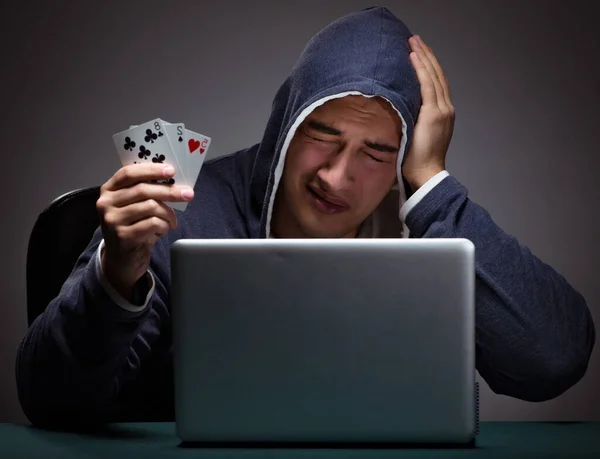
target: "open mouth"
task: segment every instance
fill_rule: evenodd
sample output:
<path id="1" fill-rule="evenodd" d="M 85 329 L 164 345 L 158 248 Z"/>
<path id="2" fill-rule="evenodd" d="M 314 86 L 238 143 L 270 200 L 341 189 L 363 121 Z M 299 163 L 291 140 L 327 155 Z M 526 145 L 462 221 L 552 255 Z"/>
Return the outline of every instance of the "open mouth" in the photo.
<path id="1" fill-rule="evenodd" d="M 316 209 L 320 212 L 326 214 L 335 214 L 340 213 L 347 210 L 348 206 L 336 204 L 329 201 L 322 197 L 318 194 L 309 186 L 306 187 L 311 198 L 311 201 Z"/>

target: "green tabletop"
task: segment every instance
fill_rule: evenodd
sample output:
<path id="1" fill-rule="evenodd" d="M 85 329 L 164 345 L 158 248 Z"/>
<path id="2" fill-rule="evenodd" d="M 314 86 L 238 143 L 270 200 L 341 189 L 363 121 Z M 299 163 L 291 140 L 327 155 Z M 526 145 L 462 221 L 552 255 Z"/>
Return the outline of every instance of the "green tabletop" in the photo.
<path id="1" fill-rule="evenodd" d="M 113 458 L 172 458 L 187 457 L 210 458 L 292 458 L 296 459 L 313 458 L 484 458 L 600 458 L 600 423 L 584 422 L 579 423 L 565 422 L 482 422 L 476 446 L 470 449 L 432 449 L 424 448 L 403 449 L 301 448 L 288 449 L 282 448 L 220 448 L 184 447 L 177 438 L 174 423 L 146 423 L 112 424 L 94 433 L 72 433 L 47 431 L 23 425 L 0 424 L 0 459 L 25 458 L 58 458 L 62 459 Z"/>

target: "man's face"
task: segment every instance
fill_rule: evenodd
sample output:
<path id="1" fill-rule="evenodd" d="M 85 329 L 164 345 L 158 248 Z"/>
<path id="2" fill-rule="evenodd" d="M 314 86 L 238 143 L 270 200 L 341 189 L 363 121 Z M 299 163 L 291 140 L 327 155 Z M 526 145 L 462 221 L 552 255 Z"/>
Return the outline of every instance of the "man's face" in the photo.
<path id="1" fill-rule="evenodd" d="M 331 100 L 314 110 L 297 129 L 288 149 L 282 178 L 275 201 L 273 223 L 273 232 L 276 237 L 320 237 L 327 238 L 354 237 L 362 223 L 379 204 L 396 182 L 396 163 L 401 134 L 401 123 L 397 114 L 387 101 L 379 97 L 347 96 Z"/>

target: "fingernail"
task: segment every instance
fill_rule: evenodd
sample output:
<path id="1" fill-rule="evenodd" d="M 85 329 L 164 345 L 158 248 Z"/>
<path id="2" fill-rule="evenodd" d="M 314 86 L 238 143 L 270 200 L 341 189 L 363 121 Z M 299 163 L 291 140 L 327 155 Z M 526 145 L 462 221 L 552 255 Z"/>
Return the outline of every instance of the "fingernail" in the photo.
<path id="1" fill-rule="evenodd" d="M 183 198 L 188 200 L 193 198 L 194 196 L 194 192 L 193 190 L 189 188 L 186 188 L 181 191 L 181 195 Z"/>
<path id="2" fill-rule="evenodd" d="M 174 174 L 174 168 L 170 166 L 168 166 L 164 168 L 162 172 L 165 177 L 168 177 Z"/>

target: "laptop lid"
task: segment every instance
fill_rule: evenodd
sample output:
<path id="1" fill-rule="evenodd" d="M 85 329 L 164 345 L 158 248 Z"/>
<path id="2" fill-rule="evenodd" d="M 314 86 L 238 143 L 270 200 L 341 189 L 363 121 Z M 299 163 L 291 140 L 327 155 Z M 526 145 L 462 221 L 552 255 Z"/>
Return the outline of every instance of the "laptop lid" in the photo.
<path id="1" fill-rule="evenodd" d="M 176 240 L 171 251 L 176 429 L 183 441 L 228 442 L 391 442 L 459 443 L 472 441 L 476 433 L 475 372 L 475 246 L 467 239 L 227 239 L 197 240 Z"/>

